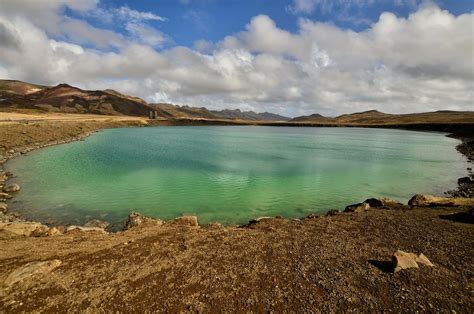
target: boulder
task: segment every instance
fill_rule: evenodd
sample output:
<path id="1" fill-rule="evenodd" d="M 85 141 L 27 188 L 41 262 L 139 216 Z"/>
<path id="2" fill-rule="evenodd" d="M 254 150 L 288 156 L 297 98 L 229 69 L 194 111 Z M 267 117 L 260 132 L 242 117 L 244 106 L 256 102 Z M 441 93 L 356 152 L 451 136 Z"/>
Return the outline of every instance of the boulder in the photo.
<path id="1" fill-rule="evenodd" d="M 43 225 L 41 226 L 39 226 L 34 230 L 32 232 L 30 235 L 30 236 L 37 237 L 47 236 L 49 229 L 47 226 Z"/>
<path id="2" fill-rule="evenodd" d="M 5 223 L 0 223 L 0 231 L 4 231 L 20 236 L 31 236 L 37 229 L 44 230 L 48 228 L 44 225 L 40 223 L 32 222 L 7 222 Z"/>
<path id="3" fill-rule="evenodd" d="M 397 208 L 404 205 L 402 203 L 396 200 L 391 199 L 387 198 L 371 198 L 364 201 L 369 204 L 371 208 L 382 208 L 386 209 Z"/>
<path id="4" fill-rule="evenodd" d="M 413 268 L 419 268 L 419 265 L 421 265 L 433 267 L 434 266 L 428 258 L 422 253 L 418 255 L 414 253 L 405 252 L 401 250 L 397 250 L 392 257 L 392 261 L 394 265 L 394 273 L 404 269 Z"/>
<path id="5" fill-rule="evenodd" d="M 465 184 L 469 184 L 474 182 L 474 180 L 471 178 L 467 176 L 465 177 L 459 178 L 458 180 L 458 184 L 460 185 Z"/>
<path id="6" fill-rule="evenodd" d="M 123 230 L 128 230 L 128 229 L 142 225 L 145 221 L 146 218 L 139 213 L 137 212 L 134 212 L 130 213 L 126 221 L 125 221 Z"/>
<path id="7" fill-rule="evenodd" d="M 14 184 L 10 185 L 4 188 L 3 191 L 6 193 L 16 192 L 20 191 L 21 188 L 20 187 L 18 184 Z"/>
<path id="8" fill-rule="evenodd" d="M 370 205 L 368 203 L 364 202 L 362 203 L 361 203 L 350 205 L 345 208 L 344 212 L 353 212 L 360 213 L 366 211 L 370 208 Z"/>
<path id="9" fill-rule="evenodd" d="M 393 272 L 397 272 L 404 269 L 413 268 L 417 268 L 419 267 L 416 261 L 417 259 L 417 255 L 413 253 L 404 252 L 404 251 L 399 250 L 394 253 L 392 257 L 392 261 L 395 267 Z"/>
<path id="10" fill-rule="evenodd" d="M 171 222 L 174 224 L 180 225 L 183 226 L 198 227 L 199 226 L 197 217 L 195 216 L 184 216 L 176 218 Z"/>
<path id="11" fill-rule="evenodd" d="M 450 197 L 441 197 L 430 195 L 421 194 L 417 194 L 409 200 L 408 204 L 412 206 L 427 207 L 433 207 L 442 206 L 446 207 L 467 206 L 474 206 L 474 198 Z"/>
<path id="12" fill-rule="evenodd" d="M 52 236 L 61 235 L 62 233 L 58 228 L 54 227 L 50 228 L 47 232 L 47 236 Z"/>
<path id="13" fill-rule="evenodd" d="M 105 234 L 107 234 L 107 233 L 103 228 L 93 227 L 85 227 L 81 226 L 71 225 L 66 228 L 66 233 L 69 232 L 76 230 L 83 232 L 97 232 Z"/>
<path id="14" fill-rule="evenodd" d="M 326 216 L 333 216 L 339 214 L 339 210 L 335 209 L 327 211 Z"/>
<path id="15" fill-rule="evenodd" d="M 418 264 L 422 264 L 423 265 L 432 267 L 434 266 L 428 258 L 422 253 L 417 257 L 416 261 Z"/>
<path id="16" fill-rule="evenodd" d="M 33 276 L 43 274 L 49 273 L 61 265 L 61 261 L 56 259 L 48 261 L 40 262 L 32 262 L 18 268 L 9 274 L 4 284 L 8 287 L 18 282 Z"/>

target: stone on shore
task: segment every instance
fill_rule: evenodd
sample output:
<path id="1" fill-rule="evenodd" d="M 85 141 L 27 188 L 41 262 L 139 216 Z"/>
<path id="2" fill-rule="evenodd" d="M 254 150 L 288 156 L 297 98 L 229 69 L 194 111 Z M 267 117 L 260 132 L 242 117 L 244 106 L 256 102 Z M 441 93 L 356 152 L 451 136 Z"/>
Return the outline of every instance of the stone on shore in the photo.
<path id="1" fill-rule="evenodd" d="M 77 230 L 83 232 L 97 232 L 105 234 L 107 234 L 107 233 L 103 228 L 93 227 L 88 227 L 72 225 L 70 226 L 68 226 L 65 231 L 67 232 L 71 232 L 75 230 Z"/>
<path id="2" fill-rule="evenodd" d="M 335 209 L 327 211 L 326 216 L 333 216 L 339 214 L 339 210 Z"/>
<path id="3" fill-rule="evenodd" d="M 441 197 L 430 195 L 421 194 L 417 194 L 409 200 L 408 204 L 412 206 L 429 207 L 439 207 L 443 206 L 447 207 L 466 206 L 474 206 L 474 198 L 451 197 Z"/>
<path id="4" fill-rule="evenodd" d="M 466 177 L 459 178 L 458 180 L 458 184 L 469 184 L 474 182 L 474 180 L 470 177 L 466 176 Z"/>
<path id="5" fill-rule="evenodd" d="M 46 235 L 48 236 L 52 236 L 61 235 L 62 233 L 58 228 L 54 227 L 53 227 L 48 230 Z"/>
<path id="6" fill-rule="evenodd" d="M 0 212 L 5 213 L 8 209 L 8 205 L 6 203 L 2 202 L 0 202 Z"/>
<path id="7" fill-rule="evenodd" d="M 21 188 L 20 187 L 18 184 L 14 184 L 10 185 L 4 188 L 3 191 L 6 193 L 16 192 L 20 191 Z"/>
<path id="8" fill-rule="evenodd" d="M 8 287 L 18 282 L 33 276 L 43 274 L 49 273 L 61 265 L 61 261 L 56 259 L 48 261 L 40 262 L 32 262 L 18 268 L 8 275 L 8 276 L 4 283 Z"/>
<path id="9" fill-rule="evenodd" d="M 0 223 L 0 231 L 2 231 L 10 233 L 19 236 L 30 236 L 34 234 L 35 232 L 37 233 L 44 230 L 47 230 L 47 226 L 44 225 L 40 223 L 32 222 L 8 222 L 4 223 Z M 38 229 L 40 231 L 35 231 Z"/>
<path id="10" fill-rule="evenodd" d="M 369 204 L 371 208 L 396 209 L 404 205 L 399 201 L 387 198 L 371 198 L 364 201 Z"/>
<path id="11" fill-rule="evenodd" d="M 131 228 L 139 226 L 143 224 L 146 218 L 139 213 L 137 212 L 133 212 L 131 213 L 130 213 L 126 221 L 125 221 L 123 230 L 127 230 Z"/>
<path id="12" fill-rule="evenodd" d="M 370 207 L 370 206 L 368 203 L 364 202 L 362 203 L 361 203 L 350 205 L 345 208 L 344 212 L 352 212 L 359 213 L 367 211 Z"/>
<path id="13" fill-rule="evenodd" d="M 183 217 L 178 217 L 173 220 L 172 223 L 184 226 L 197 227 L 199 226 L 197 217 L 195 216 L 181 216 Z"/>
<path id="14" fill-rule="evenodd" d="M 397 272 L 401 270 L 412 268 L 419 268 L 419 264 L 432 267 L 434 266 L 424 254 L 417 255 L 414 253 L 405 252 L 401 250 L 397 250 L 392 257 L 392 261 L 394 265 L 394 272 Z"/>

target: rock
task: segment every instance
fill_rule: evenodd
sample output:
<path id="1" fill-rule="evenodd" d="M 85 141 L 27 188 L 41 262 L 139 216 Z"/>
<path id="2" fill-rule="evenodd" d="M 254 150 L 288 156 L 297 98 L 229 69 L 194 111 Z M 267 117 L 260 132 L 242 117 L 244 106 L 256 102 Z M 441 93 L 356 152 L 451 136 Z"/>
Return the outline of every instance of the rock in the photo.
<path id="1" fill-rule="evenodd" d="M 58 228 L 54 227 L 52 228 L 50 228 L 47 232 L 47 236 L 52 236 L 61 235 L 62 233 Z"/>
<path id="2" fill-rule="evenodd" d="M 109 226 L 109 222 L 100 220 L 94 219 L 89 221 L 85 224 L 83 225 L 86 227 L 93 227 L 105 229 Z"/>
<path id="3" fill-rule="evenodd" d="M 428 258 L 422 253 L 417 257 L 416 261 L 418 264 L 422 264 L 423 265 L 432 267 L 434 266 Z"/>
<path id="4" fill-rule="evenodd" d="M 183 216 L 177 218 L 172 221 L 173 224 L 176 224 L 184 226 L 198 227 L 199 226 L 198 221 L 196 216 Z"/>
<path id="5" fill-rule="evenodd" d="M 8 209 L 8 205 L 6 203 L 2 202 L 0 202 L 0 212 L 5 213 Z"/>
<path id="6" fill-rule="evenodd" d="M 373 208 L 383 208 L 385 209 L 396 208 L 404 205 L 399 201 L 387 198 L 371 198 L 364 201 L 367 203 Z"/>
<path id="7" fill-rule="evenodd" d="M 432 267 L 434 266 L 426 256 L 422 253 L 417 256 L 415 253 L 410 253 L 399 250 L 397 250 L 392 257 L 392 261 L 395 267 L 393 272 L 397 272 L 404 269 L 413 268 L 419 268 L 419 264 Z"/>
<path id="8" fill-rule="evenodd" d="M 326 216 L 333 216 L 339 214 L 339 210 L 335 209 L 331 210 L 329 210 L 326 214 Z"/>
<path id="9" fill-rule="evenodd" d="M 47 228 L 46 226 L 40 223 L 30 222 L 7 222 L 5 223 L 0 223 L 0 231 L 4 231 L 20 236 L 31 236 L 35 231 L 35 230 L 43 228 Z"/>
<path id="10" fill-rule="evenodd" d="M 320 215 L 313 213 L 309 214 L 309 215 L 304 218 L 306 219 L 315 219 L 320 217 Z"/>
<path id="11" fill-rule="evenodd" d="M 127 230 L 133 227 L 136 227 L 144 223 L 146 218 L 139 213 L 137 212 L 134 212 L 130 213 L 126 221 L 125 221 L 123 230 Z"/>
<path id="12" fill-rule="evenodd" d="M 38 226 L 35 230 L 34 229 L 30 235 L 31 236 L 36 237 L 47 236 L 47 235 L 49 228 L 47 226 L 43 225 L 40 226 Z"/>
<path id="13" fill-rule="evenodd" d="M 470 177 L 466 176 L 466 177 L 459 178 L 458 180 L 458 184 L 460 185 L 465 184 L 469 184 L 474 182 Z"/>
<path id="14" fill-rule="evenodd" d="M 99 232 L 104 234 L 108 234 L 107 233 L 103 228 L 93 227 L 85 227 L 81 226 L 71 225 L 66 228 L 66 233 L 69 232 L 76 230 L 78 230 L 84 232 Z"/>
<path id="15" fill-rule="evenodd" d="M 409 200 L 408 204 L 412 206 L 429 207 L 444 206 L 448 207 L 463 206 L 474 206 L 474 198 L 452 197 L 440 197 L 431 195 L 417 194 Z"/>
<path id="16" fill-rule="evenodd" d="M 397 272 L 404 269 L 413 268 L 418 268 L 418 265 L 416 261 L 417 257 L 417 255 L 413 253 L 409 253 L 399 250 L 393 254 L 392 261 L 395 267 L 393 272 Z"/>
<path id="17" fill-rule="evenodd" d="M 5 285 L 8 287 L 18 282 L 33 276 L 36 275 L 49 273 L 61 265 L 61 261 L 56 259 L 55 260 L 40 262 L 32 262 L 18 268 L 8 275 L 7 279 L 5 281 Z"/>
<path id="18" fill-rule="evenodd" d="M 6 193 L 16 192 L 20 191 L 21 188 L 20 187 L 18 184 L 14 184 L 10 185 L 4 188 L 3 191 Z"/>
<path id="19" fill-rule="evenodd" d="M 368 203 L 364 202 L 362 203 L 361 203 L 350 205 L 345 208 L 344 212 L 353 212 L 360 213 L 366 211 L 370 208 L 370 205 Z"/>

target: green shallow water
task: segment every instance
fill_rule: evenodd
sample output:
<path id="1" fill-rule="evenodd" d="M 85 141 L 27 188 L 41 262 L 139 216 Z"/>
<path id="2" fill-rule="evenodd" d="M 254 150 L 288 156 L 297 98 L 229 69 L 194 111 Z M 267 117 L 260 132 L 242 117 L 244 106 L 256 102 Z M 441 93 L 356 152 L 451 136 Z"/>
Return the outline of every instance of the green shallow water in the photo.
<path id="1" fill-rule="evenodd" d="M 196 214 L 202 223 L 219 222 L 227 224 L 242 223 L 260 216 L 272 216 L 301 217 L 313 212 L 324 212 L 330 209 L 343 209 L 345 205 L 362 201 L 368 197 L 388 197 L 406 201 L 415 193 L 441 193 L 456 186 L 457 178 L 464 175 L 467 164 L 466 159 L 454 149 L 457 141 L 441 134 L 381 129 L 329 128 L 254 127 L 246 126 L 205 126 L 201 127 L 163 127 L 112 129 L 96 133 L 84 141 L 55 146 L 35 151 L 7 163 L 7 168 L 19 177 L 13 180 L 22 185 L 22 190 L 10 203 L 10 208 L 28 218 L 60 224 L 81 223 L 96 218 L 118 223 L 133 211 L 164 219 L 171 219 L 184 214 Z"/>

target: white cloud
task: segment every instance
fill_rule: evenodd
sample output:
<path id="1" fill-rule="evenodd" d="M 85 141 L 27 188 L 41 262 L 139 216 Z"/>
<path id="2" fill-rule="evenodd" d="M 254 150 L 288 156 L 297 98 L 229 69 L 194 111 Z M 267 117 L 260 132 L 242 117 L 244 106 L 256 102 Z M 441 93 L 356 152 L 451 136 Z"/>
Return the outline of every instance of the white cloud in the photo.
<path id="1" fill-rule="evenodd" d="M 125 28 L 131 35 L 134 39 L 141 43 L 156 47 L 162 46 L 168 39 L 163 33 L 153 28 L 143 24 L 138 23 L 128 22 Z"/>
<path id="2" fill-rule="evenodd" d="M 137 22 L 145 20 L 158 21 L 166 21 L 166 18 L 162 17 L 150 12 L 142 12 L 131 9 L 127 6 L 123 6 L 119 8 L 114 10 L 120 17 L 126 20 L 130 20 L 134 22 Z"/>
<path id="3" fill-rule="evenodd" d="M 413 9 L 422 3 L 431 2 L 430 0 L 293 0 L 291 5 L 287 6 L 288 11 L 294 14 L 310 14 L 316 11 L 321 14 L 338 13 L 337 16 L 343 18 L 349 18 L 346 12 L 352 9 L 357 9 L 369 7 L 375 4 L 385 4 L 392 3 L 398 6 L 405 6 Z"/>
<path id="4" fill-rule="evenodd" d="M 37 23 L 32 11 L 16 9 L 15 13 L 0 10 L 0 46 L 0 73 L 3 77 L 47 84 L 64 82 L 90 89 L 111 88 L 153 101 L 164 101 L 212 108 L 240 108 L 294 115 L 318 112 L 329 115 L 362 110 L 375 109 L 387 112 L 406 112 L 451 109 L 472 110 L 474 77 L 472 24 L 474 20 L 474 13 L 455 16 L 432 5 L 421 7 L 407 18 L 401 18 L 386 12 L 364 32 L 341 29 L 334 25 L 303 19 L 299 21 L 298 31 L 293 33 L 279 28 L 270 17 L 263 15 L 254 17 L 242 32 L 231 35 L 216 43 L 202 42 L 196 43 L 197 50 L 179 46 L 157 52 L 153 47 L 163 43 L 163 34 L 142 27 L 142 23 L 130 21 L 126 26 L 136 39 L 101 28 L 93 28 L 84 21 L 61 17 L 59 7 L 53 6 L 50 12 L 60 24 L 71 23 L 59 38 L 53 37 L 48 25 Z M 115 46 L 113 51 L 100 47 Z M 90 49 L 91 42 L 96 44 Z"/>

